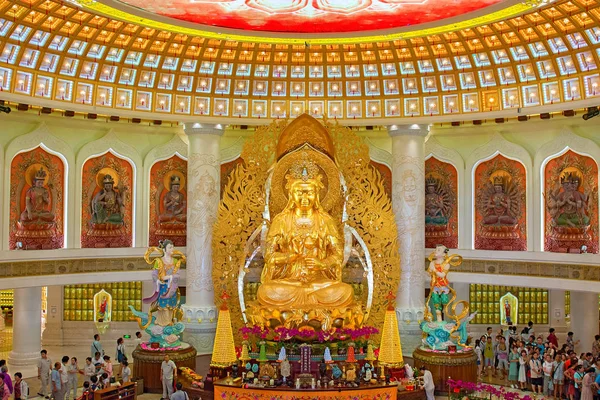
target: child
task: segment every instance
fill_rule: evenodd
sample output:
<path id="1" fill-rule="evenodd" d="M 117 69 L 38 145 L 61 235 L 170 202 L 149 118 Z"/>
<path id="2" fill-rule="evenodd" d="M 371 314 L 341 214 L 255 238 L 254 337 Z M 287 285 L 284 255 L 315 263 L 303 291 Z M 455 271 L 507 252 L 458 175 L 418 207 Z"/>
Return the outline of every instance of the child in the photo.
<path id="1" fill-rule="evenodd" d="M 92 375 L 90 379 L 90 390 L 93 392 L 101 388 L 99 383 L 98 380 L 98 376 L 94 375 Z"/>
<path id="2" fill-rule="evenodd" d="M 554 396 L 556 398 L 562 398 L 563 393 L 564 377 L 564 362 L 561 355 L 557 354 L 554 361 L 553 366 L 554 371 L 553 374 Z"/>
<path id="3" fill-rule="evenodd" d="M 522 352 L 521 350 L 521 355 L 519 358 L 519 370 L 518 377 L 519 385 L 521 390 L 525 390 L 526 388 L 527 379 L 526 370 L 527 358 L 527 354 L 525 350 L 523 350 Z"/>
<path id="4" fill-rule="evenodd" d="M 22 378 L 22 373 L 18 372 L 14 374 L 15 379 L 14 386 L 14 394 L 15 400 L 25 400 L 28 398 L 29 390 L 27 383 Z"/>
<path id="5" fill-rule="evenodd" d="M 95 375 L 96 373 L 96 369 L 94 365 L 92 363 L 92 358 L 87 356 L 86 361 L 86 366 L 85 366 L 83 371 L 85 382 L 89 382 L 91 381 L 91 377 Z"/>
<path id="6" fill-rule="evenodd" d="M 107 372 L 103 373 L 101 377 L 102 386 L 103 390 L 104 388 L 108 388 L 110 385 L 110 378 Z"/>
<path id="7" fill-rule="evenodd" d="M 519 355 L 518 350 L 516 344 L 512 345 L 511 352 L 509 355 L 509 369 L 508 378 L 511 388 L 515 389 L 518 387 L 519 367 Z"/>
<path id="8" fill-rule="evenodd" d="M 542 364 L 539 358 L 539 353 L 534 351 L 533 356 L 529 363 L 530 367 L 530 374 L 532 387 L 532 391 L 535 393 L 542 394 L 543 378 Z"/>
<path id="9" fill-rule="evenodd" d="M 131 378 L 131 370 L 128 366 L 128 362 L 125 360 L 121 362 L 121 368 L 122 382 L 125 383 L 126 383 L 130 382 Z"/>
<path id="10" fill-rule="evenodd" d="M 80 399 L 81 400 L 92 400 L 93 398 L 93 391 L 91 388 L 90 381 L 85 381 L 83 385 L 83 389 L 82 396 Z"/>
<path id="11" fill-rule="evenodd" d="M 104 356 L 104 371 L 108 376 L 109 381 L 110 379 L 113 375 L 113 366 L 112 364 L 109 356 Z"/>

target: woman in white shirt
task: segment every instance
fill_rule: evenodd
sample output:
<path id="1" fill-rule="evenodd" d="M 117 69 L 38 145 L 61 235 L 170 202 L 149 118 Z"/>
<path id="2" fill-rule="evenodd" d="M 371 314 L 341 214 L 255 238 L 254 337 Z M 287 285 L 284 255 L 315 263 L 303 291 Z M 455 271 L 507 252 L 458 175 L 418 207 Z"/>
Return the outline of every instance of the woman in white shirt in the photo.
<path id="1" fill-rule="evenodd" d="M 426 394 L 427 400 L 435 400 L 434 392 L 435 390 L 435 384 L 431 373 L 425 366 L 421 366 L 420 370 L 423 376 L 423 383 L 422 388 L 425 390 Z"/>

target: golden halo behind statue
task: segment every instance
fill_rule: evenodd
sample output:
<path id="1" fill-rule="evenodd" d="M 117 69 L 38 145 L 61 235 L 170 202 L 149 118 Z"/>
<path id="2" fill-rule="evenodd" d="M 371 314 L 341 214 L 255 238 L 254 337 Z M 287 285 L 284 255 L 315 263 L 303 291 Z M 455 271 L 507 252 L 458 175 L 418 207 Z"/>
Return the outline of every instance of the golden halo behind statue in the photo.
<path id="1" fill-rule="evenodd" d="M 184 193 L 185 193 L 184 186 L 185 188 L 185 177 L 183 173 L 177 170 L 172 170 L 165 174 L 165 175 L 163 179 L 163 183 L 166 190 L 170 190 L 170 186 L 171 184 L 170 180 L 172 176 L 176 176 L 180 178 L 179 186 L 180 184 L 179 192 Z"/>
<path id="2" fill-rule="evenodd" d="M 38 173 L 41 168 L 46 172 L 46 176 L 45 176 L 43 185 L 46 186 L 49 180 L 50 175 L 47 167 L 40 163 L 34 163 L 36 164 L 32 164 L 26 169 L 25 173 L 25 177 L 26 181 L 29 186 L 33 186 L 34 180 L 36 173 Z"/>
<path id="3" fill-rule="evenodd" d="M 495 180 L 498 178 L 502 180 L 503 186 L 507 185 L 512 181 L 512 177 L 511 174 L 504 170 L 496 170 L 490 175 L 489 180 L 492 184 L 493 185 L 495 184 Z"/>
<path id="4" fill-rule="evenodd" d="M 559 177 L 559 182 L 560 182 L 565 179 L 566 176 L 570 174 L 570 175 L 575 176 L 579 179 L 580 184 L 580 188 L 583 181 L 583 174 L 582 172 L 579 168 L 571 166 L 566 168 L 565 168 L 560 172 Z"/>
<path id="5" fill-rule="evenodd" d="M 113 169 L 109 167 L 104 167 L 97 173 L 96 178 L 96 182 L 98 187 L 103 188 L 104 186 L 103 180 L 106 175 L 110 175 L 114 181 L 113 187 L 117 188 L 119 181 L 119 177 L 116 171 Z"/>
<path id="6" fill-rule="evenodd" d="M 287 181 L 286 177 L 294 169 L 306 163 L 310 163 L 316 165 L 318 172 L 322 177 L 323 188 L 319 191 L 319 197 L 321 205 L 325 211 L 329 212 L 333 209 L 337 202 L 342 199 L 342 192 L 339 172 L 337 167 L 330 157 L 307 144 L 283 156 L 277 163 L 274 169 L 271 179 L 271 195 L 269 207 L 272 215 L 276 215 L 284 209 L 288 201 L 288 191 L 286 188 Z"/>

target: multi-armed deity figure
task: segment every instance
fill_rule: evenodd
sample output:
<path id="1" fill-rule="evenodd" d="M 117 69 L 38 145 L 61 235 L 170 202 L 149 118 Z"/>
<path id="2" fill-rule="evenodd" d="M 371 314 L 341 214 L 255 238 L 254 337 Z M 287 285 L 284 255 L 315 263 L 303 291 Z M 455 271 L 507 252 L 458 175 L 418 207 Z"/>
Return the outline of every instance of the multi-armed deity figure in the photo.
<path id="1" fill-rule="evenodd" d="M 267 234 L 264 257 L 265 263 L 257 296 L 257 302 L 248 313 L 251 319 L 258 323 L 263 322 L 263 318 L 275 315 L 287 315 L 286 325 L 296 325 L 302 323 L 304 318 L 322 320 L 324 329 L 330 328 L 336 319 L 346 320 L 347 325 L 355 325 L 362 314 L 361 307 L 355 303 L 352 285 L 342 282 L 342 267 L 344 256 L 344 240 L 333 218 L 321 207 L 319 193 L 323 185 L 319 169 L 308 160 L 294 167 L 287 176 L 288 202 L 284 210 L 274 217 Z"/>
<path id="2" fill-rule="evenodd" d="M 185 224 L 187 216 L 186 203 L 184 195 L 180 192 L 181 184 L 181 178 L 175 174 L 170 177 L 169 190 L 163 197 L 163 211 L 159 216 L 159 226 L 168 223 L 176 223 Z"/>
<path id="3" fill-rule="evenodd" d="M 561 186 L 549 192 L 549 200 L 548 204 L 553 226 L 558 227 L 585 229 L 589 225 L 590 221 L 588 214 L 589 194 L 580 191 L 581 178 L 574 172 L 569 172 L 560 178 Z"/>
<path id="4" fill-rule="evenodd" d="M 44 187 L 44 183 L 47 177 L 47 173 L 42 166 L 35 174 L 33 180 L 33 184 L 27 191 L 25 195 L 25 209 L 21 214 L 19 219 L 22 225 L 24 226 L 31 223 L 36 223 L 47 224 L 55 221 L 55 215 L 52 211 L 51 204 L 51 197 L 48 188 Z"/>
<path id="5" fill-rule="evenodd" d="M 119 227 L 123 225 L 125 213 L 125 188 L 121 187 L 116 190 L 114 186 L 115 182 L 113 177 L 109 174 L 106 174 L 102 180 L 103 188 L 96 194 L 92 200 L 92 221 L 94 225 L 103 224 Z"/>
<path id="6" fill-rule="evenodd" d="M 448 222 L 448 215 L 450 211 L 450 202 L 449 197 L 445 190 L 441 186 L 438 180 L 433 177 L 429 177 L 426 179 L 425 208 L 425 221 L 426 225 L 446 225 Z"/>
<path id="7" fill-rule="evenodd" d="M 161 348 L 170 348 L 179 346 L 182 333 L 185 325 L 180 321 L 182 317 L 182 311 L 180 307 L 179 278 L 179 271 L 182 263 L 187 262 L 184 254 L 174 249 L 173 243 L 168 240 L 160 242 L 159 248 L 151 247 L 146 251 L 145 258 L 147 263 L 153 265 L 153 281 L 155 286 L 153 296 L 143 299 L 143 303 L 150 303 L 150 309 L 148 313 L 138 312 L 130 305 L 130 309 L 136 318 L 141 329 L 145 330 L 150 336 L 150 343 L 159 343 Z M 160 256 L 153 258 L 150 257 L 156 250 Z"/>
<path id="8" fill-rule="evenodd" d="M 520 206 L 516 189 L 510 185 L 510 181 L 502 175 L 498 175 L 493 178 L 493 184 L 484 194 L 485 200 L 485 216 L 483 219 L 483 225 L 516 225 L 518 221 L 517 217 Z"/>
<path id="9" fill-rule="evenodd" d="M 439 244 L 429 257 L 430 264 L 427 270 L 431 277 L 431 290 L 425 306 L 425 320 L 420 324 L 423 332 L 423 346 L 436 350 L 446 350 L 451 344 L 460 348 L 465 347 L 468 337 L 466 329 L 469 321 L 473 318 L 475 314 L 469 315 L 469 302 L 462 300 L 456 302 L 456 292 L 450 286 L 447 276 L 451 266 L 459 266 L 462 262 L 462 257 L 456 254 L 448 255 L 449 249 Z M 461 309 L 457 316 L 457 309 L 460 305 Z"/>

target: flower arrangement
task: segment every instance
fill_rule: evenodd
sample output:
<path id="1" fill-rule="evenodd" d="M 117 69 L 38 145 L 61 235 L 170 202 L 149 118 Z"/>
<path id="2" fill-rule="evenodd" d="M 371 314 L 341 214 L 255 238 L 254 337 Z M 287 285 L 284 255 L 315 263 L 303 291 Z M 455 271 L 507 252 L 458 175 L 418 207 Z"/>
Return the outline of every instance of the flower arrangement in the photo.
<path id="1" fill-rule="evenodd" d="M 312 327 L 305 326 L 298 328 L 288 328 L 280 326 L 272 330 L 264 327 L 255 325 L 256 326 L 245 326 L 239 329 L 246 341 L 251 336 L 261 340 L 270 340 L 278 342 L 286 342 L 295 339 L 307 341 L 314 340 L 320 343 L 327 343 L 335 341 L 343 341 L 348 340 L 355 341 L 364 337 L 367 341 L 370 336 L 380 333 L 377 328 L 369 326 L 364 326 L 360 328 L 332 328 L 328 330 L 323 330 L 315 331 Z"/>
<path id="2" fill-rule="evenodd" d="M 494 396 L 499 399 L 508 400 L 534 400 L 530 395 L 521 396 L 516 392 L 507 390 L 505 387 L 499 387 L 489 384 L 469 382 L 458 380 L 448 379 L 447 384 L 449 388 L 450 396 L 451 400 L 471 400 L 488 399 Z"/>

